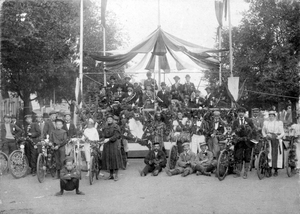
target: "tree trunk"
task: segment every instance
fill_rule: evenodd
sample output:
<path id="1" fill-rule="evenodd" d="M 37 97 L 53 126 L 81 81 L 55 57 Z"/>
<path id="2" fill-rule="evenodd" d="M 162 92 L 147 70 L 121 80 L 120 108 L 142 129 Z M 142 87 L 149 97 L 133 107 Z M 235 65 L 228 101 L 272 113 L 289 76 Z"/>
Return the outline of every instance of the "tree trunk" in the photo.
<path id="1" fill-rule="evenodd" d="M 297 123 L 297 117 L 296 119 L 297 113 L 297 108 L 296 110 L 297 103 L 300 101 L 297 99 L 291 99 L 290 102 L 291 100 L 292 115 L 292 122 L 293 124 Z"/>
<path id="2" fill-rule="evenodd" d="M 23 125 L 25 126 L 25 118 L 24 120 L 25 115 L 31 114 L 32 112 L 30 98 L 30 94 L 24 93 L 23 98 L 24 107 L 23 108 L 23 113 L 22 117 L 23 121 Z"/>

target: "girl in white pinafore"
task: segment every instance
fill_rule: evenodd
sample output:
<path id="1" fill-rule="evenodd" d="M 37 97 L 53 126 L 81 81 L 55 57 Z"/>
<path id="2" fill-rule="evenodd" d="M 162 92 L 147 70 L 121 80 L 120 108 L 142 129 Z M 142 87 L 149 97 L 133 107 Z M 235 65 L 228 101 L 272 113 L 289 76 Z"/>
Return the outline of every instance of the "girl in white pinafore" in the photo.
<path id="1" fill-rule="evenodd" d="M 88 172 L 86 176 L 89 176 L 90 160 L 91 156 L 90 147 L 90 142 L 88 141 L 99 141 L 99 135 L 97 129 L 95 128 L 95 124 L 94 120 L 90 119 L 89 119 L 87 128 L 84 131 L 82 138 L 85 142 L 84 146 L 85 154 L 87 165 Z"/>
<path id="2" fill-rule="evenodd" d="M 297 118 L 297 124 L 294 124 L 291 126 L 292 136 L 296 137 L 296 154 L 297 162 L 296 169 L 297 167 L 297 172 L 299 172 L 300 168 L 300 115 L 298 115 Z"/>
<path id="3" fill-rule="evenodd" d="M 283 138 L 285 134 L 283 125 L 282 121 L 277 121 L 276 118 L 276 112 L 274 111 L 270 111 L 269 114 L 269 120 L 265 121 L 264 122 L 262 130 L 262 135 L 268 139 L 269 147 L 269 151 L 268 158 L 272 160 L 269 162 L 269 166 L 274 169 L 274 174 L 272 175 L 276 176 L 278 175 L 278 171 L 277 173 L 278 168 L 283 168 L 284 162 L 283 156 L 284 152 L 283 151 L 283 147 L 282 138 Z"/>

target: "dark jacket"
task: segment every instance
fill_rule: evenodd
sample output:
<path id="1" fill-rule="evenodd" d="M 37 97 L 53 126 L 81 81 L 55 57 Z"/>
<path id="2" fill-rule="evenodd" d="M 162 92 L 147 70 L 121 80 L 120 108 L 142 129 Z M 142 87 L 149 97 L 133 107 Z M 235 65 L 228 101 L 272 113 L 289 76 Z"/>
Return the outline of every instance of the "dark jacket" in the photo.
<path id="1" fill-rule="evenodd" d="M 67 137 L 70 138 L 75 137 L 77 133 L 76 128 L 73 122 L 71 120 L 70 125 L 68 130 L 67 125 L 67 123 L 65 122 L 62 129 L 64 129 L 67 133 Z"/>
<path id="2" fill-rule="evenodd" d="M 162 90 L 160 90 L 159 92 L 158 90 L 157 97 L 159 97 L 162 101 L 164 102 L 162 102 L 158 100 L 158 105 L 163 108 L 168 108 L 171 102 L 170 101 L 171 96 L 170 92 L 169 92 L 165 90 L 165 92 L 164 94 Z"/>
<path id="3" fill-rule="evenodd" d="M 60 178 L 64 180 L 71 180 L 73 178 L 79 179 L 80 178 L 80 174 L 79 170 L 75 167 L 70 171 L 65 167 L 63 167 L 63 168 L 60 172 Z"/>
<path id="4" fill-rule="evenodd" d="M 215 127 L 215 121 L 210 122 L 210 135 L 213 134 L 222 135 L 225 131 L 225 126 L 226 126 L 224 122 L 220 120 L 218 126 L 216 130 Z"/>
<path id="5" fill-rule="evenodd" d="M 149 165 L 155 165 L 155 163 L 159 164 L 160 166 L 164 168 L 166 166 L 167 162 L 167 160 L 165 154 L 162 150 L 158 150 L 158 153 L 156 157 L 155 158 L 155 154 L 154 150 L 151 150 L 147 155 L 144 160 L 145 164 Z M 149 161 L 153 162 L 150 164 Z"/>
<path id="6" fill-rule="evenodd" d="M 12 134 L 15 138 L 22 134 L 22 129 L 18 127 L 18 126 L 11 123 L 10 126 L 11 132 Z M 1 141 L 5 141 L 4 140 L 6 136 L 6 132 L 5 123 L 1 124 Z"/>
<path id="7" fill-rule="evenodd" d="M 171 91 L 172 99 L 176 99 L 180 101 L 183 101 L 183 95 L 182 97 L 183 89 L 183 85 L 179 83 L 177 88 L 176 88 L 174 83 L 171 87 Z"/>
<path id="8" fill-rule="evenodd" d="M 39 141 L 41 135 L 41 131 L 39 125 L 36 123 L 34 122 L 30 124 L 26 124 L 25 127 L 25 135 L 30 137 L 35 142 Z"/>
<path id="9" fill-rule="evenodd" d="M 50 141 L 54 143 L 54 145 L 59 147 L 59 148 L 64 146 L 67 142 L 67 132 L 64 130 L 63 129 L 59 130 L 55 129 L 55 130 L 51 132 L 50 137 Z"/>
<path id="10" fill-rule="evenodd" d="M 192 93 L 193 92 L 196 90 L 195 87 L 194 83 L 190 83 L 192 82 L 188 83 L 185 83 L 183 86 L 183 91 L 184 95 L 189 95 L 189 97 Z"/>
<path id="11" fill-rule="evenodd" d="M 43 135 L 44 139 L 46 139 L 46 136 L 49 135 L 49 138 L 51 133 L 54 129 L 55 131 L 55 127 L 52 121 L 50 119 L 46 121 L 44 126 Z"/>

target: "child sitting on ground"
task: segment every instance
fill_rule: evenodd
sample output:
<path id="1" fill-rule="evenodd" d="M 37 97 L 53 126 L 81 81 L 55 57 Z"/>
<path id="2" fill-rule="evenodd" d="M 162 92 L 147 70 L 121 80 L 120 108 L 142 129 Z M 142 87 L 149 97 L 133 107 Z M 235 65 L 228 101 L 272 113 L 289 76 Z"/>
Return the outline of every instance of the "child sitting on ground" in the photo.
<path id="1" fill-rule="evenodd" d="M 64 166 L 60 173 L 60 191 L 54 195 L 59 196 L 63 195 L 65 189 L 67 191 L 73 191 L 75 188 L 77 196 L 78 195 L 84 195 L 84 193 L 80 191 L 79 190 L 79 185 L 80 173 L 79 171 L 74 164 L 74 159 L 71 157 L 67 157 L 64 162 Z"/>

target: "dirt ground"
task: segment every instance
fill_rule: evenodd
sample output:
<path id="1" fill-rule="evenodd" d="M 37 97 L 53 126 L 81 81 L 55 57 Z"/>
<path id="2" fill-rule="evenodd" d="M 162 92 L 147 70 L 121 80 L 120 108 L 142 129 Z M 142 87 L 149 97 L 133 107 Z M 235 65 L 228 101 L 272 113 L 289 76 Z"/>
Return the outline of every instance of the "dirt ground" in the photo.
<path id="1" fill-rule="evenodd" d="M 95 181 L 94 185 L 89 185 L 88 179 L 84 177 L 80 183 L 80 189 L 87 195 L 81 196 L 75 195 L 75 192 L 67 192 L 61 197 L 54 196 L 55 192 L 59 191 L 59 180 L 53 180 L 49 174 L 43 183 L 39 183 L 36 177 L 30 175 L 21 179 L 15 179 L 10 175 L 4 175 L 0 177 L 0 214 L 9 213 L 9 214 L 52 213 L 89 213 L 126 213 L 130 214 L 151 213 L 178 213 L 182 214 L 191 213 L 237 214 L 244 213 L 261 213 L 265 214 L 269 213 L 294 214 L 300 214 L 300 180 L 298 175 L 288 178 L 284 170 L 279 170 L 279 176 L 259 180 L 256 174 L 256 170 L 252 171 L 246 180 L 242 178 L 235 178 L 231 175 L 227 176 L 224 181 L 220 182 L 216 177 L 197 176 L 194 174 L 184 178 L 178 175 L 171 177 L 167 176 L 165 172 L 160 173 L 158 177 L 154 177 L 150 175 L 143 177 L 139 176 L 138 170 L 144 166 L 142 159 L 130 159 L 128 169 L 120 171 L 120 180 L 116 182 L 102 179 Z"/>

